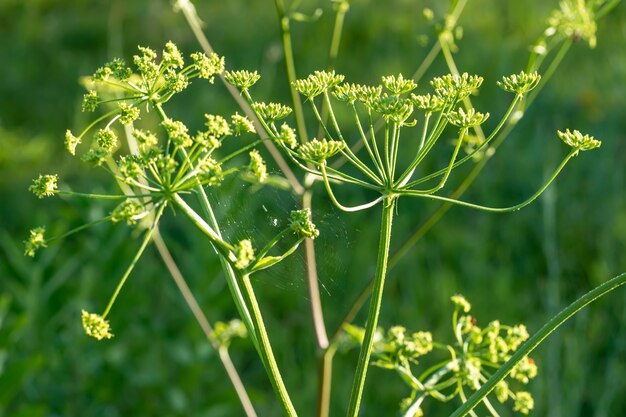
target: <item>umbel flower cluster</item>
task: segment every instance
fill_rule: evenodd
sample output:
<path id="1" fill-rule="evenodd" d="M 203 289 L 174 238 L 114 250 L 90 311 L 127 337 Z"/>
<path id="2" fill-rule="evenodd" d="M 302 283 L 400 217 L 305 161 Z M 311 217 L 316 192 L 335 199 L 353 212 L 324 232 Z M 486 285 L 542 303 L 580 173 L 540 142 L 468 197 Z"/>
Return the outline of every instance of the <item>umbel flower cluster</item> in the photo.
<path id="1" fill-rule="evenodd" d="M 37 250 L 56 240 L 101 222 L 125 223 L 145 230 L 145 235 L 136 256 L 122 277 L 116 290 L 102 315 L 82 311 L 82 323 L 87 334 L 99 340 L 112 337 L 107 316 L 119 292 L 150 241 L 166 206 L 170 206 L 186 215 L 209 239 L 217 253 L 225 260 L 232 291 L 239 295 L 238 304 L 251 334 L 250 314 L 241 294 L 242 279 L 254 272 L 275 264 L 294 252 L 303 239 L 317 237 L 319 232 L 312 222 L 310 210 L 293 211 L 287 226 L 259 250 L 255 249 L 252 237 L 231 243 L 222 234 L 215 220 L 207 194 L 219 192 L 219 186 L 227 177 L 241 173 L 245 180 L 264 184 L 269 178 L 267 166 L 256 146 L 260 143 L 252 120 L 237 113 L 227 116 L 204 113 L 204 128 L 193 133 L 183 121 L 170 118 L 165 111 L 165 104 L 175 95 L 184 91 L 195 78 L 211 83 L 224 71 L 224 58 L 214 54 L 192 53 L 188 63 L 174 43 L 168 42 L 160 54 L 148 47 L 140 47 L 131 67 L 120 59 L 115 59 L 98 69 L 91 78 L 89 90 L 84 96 L 82 109 L 86 112 L 102 112 L 78 134 L 68 130 L 65 135 L 65 144 L 68 152 L 89 164 L 106 170 L 120 187 L 121 193 L 105 195 L 64 191 L 56 174 L 40 175 L 29 188 L 39 199 L 59 194 L 117 202 L 106 217 L 88 225 L 82 225 L 62 235 L 46 239 L 44 227 L 34 228 L 25 242 L 25 255 L 34 256 Z M 268 118 L 289 113 L 285 106 L 257 102 L 256 111 Z M 188 196 L 200 201 L 204 215 L 198 214 L 187 201 Z M 158 125 L 143 123 L 142 118 L 151 112 L 158 116 Z M 268 255 L 281 240 L 281 246 L 287 245 L 288 250 L 276 255 Z M 295 141 L 294 132 L 285 129 L 283 136 L 287 144 Z M 226 146 L 229 151 L 220 156 L 221 147 L 227 142 L 239 142 Z"/>
<path id="2" fill-rule="evenodd" d="M 298 142 L 293 128 L 284 120 L 291 112 L 291 108 L 278 103 L 260 103 L 253 100 L 250 90 L 260 78 L 256 72 L 240 71 L 226 71 L 225 79 L 240 90 L 243 96 L 247 98 L 267 133 L 299 167 L 322 180 L 333 203 L 343 211 L 354 211 L 369 208 L 388 198 L 407 196 L 440 200 L 488 211 L 509 211 L 516 210 L 532 202 L 558 174 L 568 160 L 579 152 L 600 146 L 600 142 L 577 131 L 557 134 L 572 149 L 549 180 L 536 194 L 521 204 L 505 208 L 493 208 L 450 199 L 435 194 L 445 186 L 453 169 L 480 156 L 489 146 L 527 94 L 539 84 L 541 77 L 537 72 L 522 72 L 501 78 L 496 84 L 514 97 L 492 132 L 475 146 L 468 146 L 474 138 L 469 132 L 488 121 L 490 114 L 466 106 L 466 99 L 483 85 L 483 77 L 466 74 L 447 74 L 433 79 L 430 83 L 432 91 L 416 95 L 417 84 L 401 74 L 381 77 L 381 84 L 372 86 L 344 82 L 345 76 L 331 71 L 317 71 L 305 78 L 296 80 L 292 85 L 310 104 L 313 114 L 323 130 L 323 136 L 303 143 Z M 439 139 L 446 136 L 449 127 L 456 129 L 456 137 L 448 165 L 415 179 L 420 165 L 434 148 Z M 338 202 L 330 183 L 349 184 L 381 193 L 379 197 L 360 205 L 346 206 Z M 337 103 L 347 106 L 350 122 L 358 138 L 356 143 L 349 143 L 334 110 Z M 340 164 L 331 165 L 327 160 L 339 155 L 353 168 L 347 171 L 337 168 Z M 406 138 L 402 128 L 419 127 L 419 133 Z M 383 133 L 379 134 L 374 123 L 377 118 L 383 119 Z M 411 142 L 411 148 L 408 152 L 400 151 L 403 142 Z M 469 150 L 466 155 L 460 155 L 460 150 L 464 143 Z M 322 116 L 321 106 L 328 111 L 328 120 Z M 418 186 L 429 182 L 430 186 L 422 189 Z"/>
<path id="3" fill-rule="evenodd" d="M 496 320 L 488 323 L 485 327 L 480 327 L 476 318 L 470 315 L 471 305 L 462 295 L 450 297 L 455 307 L 452 315 L 453 343 L 437 342 L 430 332 L 408 332 L 404 326 L 394 326 L 385 331 L 380 328 L 373 346 L 372 365 L 396 372 L 411 390 L 410 395 L 401 402 L 404 417 L 413 417 L 422 416 L 422 403 L 429 397 L 439 401 L 447 402 L 457 398 L 465 402 L 469 394 L 480 389 L 481 385 L 528 339 L 529 335 L 525 326 L 520 324 L 512 326 L 505 325 Z M 533 408 L 534 403 L 531 393 L 513 387 L 525 385 L 537 375 L 537 367 L 532 358 L 526 357 L 513 368 L 507 378 L 498 383 L 494 391 L 495 398 L 499 404 L 509 403 L 513 410 L 522 414 L 528 414 Z M 350 325 L 346 327 L 346 335 L 343 341 L 343 348 L 347 349 L 362 342 L 364 329 Z M 494 404 L 489 398 L 484 397 L 483 404 L 491 415 L 499 415 Z"/>

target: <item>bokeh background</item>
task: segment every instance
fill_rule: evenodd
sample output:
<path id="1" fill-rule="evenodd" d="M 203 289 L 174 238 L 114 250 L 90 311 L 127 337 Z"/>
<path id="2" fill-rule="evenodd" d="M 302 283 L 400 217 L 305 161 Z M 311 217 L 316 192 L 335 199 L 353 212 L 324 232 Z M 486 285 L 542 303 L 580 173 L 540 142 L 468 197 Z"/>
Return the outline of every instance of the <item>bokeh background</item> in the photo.
<path id="1" fill-rule="evenodd" d="M 0 415 L 13 417 L 92 416 L 237 416 L 243 414 L 223 370 L 154 250 L 148 250 L 110 315 L 116 338 L 100 344 L 84 335 L 79 320 L 81 308 L 100 312 L 136 249 L 136 235 L 126 227 L 103 225 L 51 246 L 34 259 L 23 257 L 23 242 L 30 228 L 45 223 L 51 235 L 107 214 L 111 207 L 87 201 L 57 198 L 40 201 L 27 191 L 31 179 L 41 173 L 58 172 L 63 184 L 78 190 L 108 190 L 112 185 L 98 172 L 69 157 L 63 146 L 64 129 L 79 130 L 89 118 L 79 111 L 83 91 L 79 79 L 116 55 L 130 59 L 138 44 L 159 48 L 172 39 L 187 53 L 200 49 L 181 14 L 174 13 L 170 1 L 74 0 L 1 0 L 0 5 Z M 459 292 L 468 297 L 480 322 L 526 323 L 531 332 L 577 296 L 626 269 L 626 4 L 621 4 L 599 23 L 597 48 L 591 50 L 583 40 L 574 44 L 559 70 L 466 195 L 467 200 L 499 205 L 519 201 L 532 193 L 567 151 L 555 136 L 556 129 L 575 128 L 604 140 L 601 149 L 575 158 L 556 182 L 535 204 L 515 214 L 493 215 L 454 207 L 391 270 L 380 325 L 401 324 L 412 330 L 431 330 L 439 339 L 450 340 L 450 295 Z M 626 292 L 621 289 L 582 312 L 534 352 L 541 373 L 529 388 L 536 398 L 536 416 L 618 417 L 626 412 Z M 336 68 L 354 82 L 375 82 L 382 74 L 414 72 L 434 41 L 434 29 L 421 15 L 427 5 L 441 18 L 448 2 L 397 0 L 390 1 L 352 0 Z M 496 79 L 524 68 L 530 44 L 540 35 L 557 0 L 513 2 L 479 0 L 468 3 L 459 23 L 464 29 L 455 58 L 461 70 L 486 76 L 477 103 L 478 109 L 501 115 L 508 97 L 495 86 Z M 270 334 L 287 383 L 303 416 L 313 415 L 317 386 L 316 354 L 308 310 L 302 253 L 259 277 L 255 284 L 268 319 Z M 254 94 L 259 99 L 289 101 L 276 15 L 272 1 L 231 0 L 197 2 L 198 13 L 205 23 L 205 33 L 230 68 L 258 69 L 263 77 Z M 319 270 L 327 327 L 332 331 L 373 271 L 379 217 L 376 210 L 346 215 L 331 207 L 320 186 L 314 206 L 321 236 L 317 242 Z M 236 317 L 217 261 L 202 236 L 179 217 L 169 216 L 162 231 L 202 307 L 212 321 Z M 228 185 L 213 197 L 220 204 L 222 221 L 242 235 L 270 233 L 273 219 L 283 221 L 296 204 L 289 192 Z M 331 1 L 303 1 L 299 10 L 310 15 L 318 6 L 324 13 L 315 22 L 292 22 L 298 75 L 325 67 L 334 14 Z M 235 341 L 230 350 L 261 417 L 280 415 L 265 375 L 249 341 Z M 212 87 L 193 88 L 167 107 L 171 114 L 197 125 L 205 112 L 233 113 L 237 107 L 218 82 Z M 408 390 L 394 374 L 372 367 L 365 393 L 362 416 L 393 416 Z M 424 201 L 402 200 L 391 244 L 393 251 L 417 229 L 438 206 Z M 331 415 L 343 415 L 356 358 L 356 351 L 336 356 Z M 455 404 L 427 403 L 427 416 L 448 416 Z M 439 57 L 424 80 L 445 72 Z M 464 177 L 461 169 L 450 186 Z M 341 197 L 359 199 L 347 190 Z"/>

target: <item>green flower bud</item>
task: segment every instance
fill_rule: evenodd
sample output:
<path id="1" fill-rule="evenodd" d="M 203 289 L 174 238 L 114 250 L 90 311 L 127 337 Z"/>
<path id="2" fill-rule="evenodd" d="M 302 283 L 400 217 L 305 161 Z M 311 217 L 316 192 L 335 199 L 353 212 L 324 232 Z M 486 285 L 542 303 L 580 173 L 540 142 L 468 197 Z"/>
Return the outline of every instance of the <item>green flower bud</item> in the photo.
<path id="1" fill-rule="evenodd" d="M 181 121 L 177 121 L 167 118 L 161 124 L 167 132 L 168 136 L 174 145 L 181 147 L 186 148 L 192 145 L 193 141 L 188 133 L 188 128 Z"/>
<path id="2" fill-rule="evenodd" d="M 494 388 L 494 392 L 498 401 L 501 403 L 505 403 L 509 397 L 510 393 L 509 387 L 507 382 L 505 380 L 501 380 Z"/>
<path id="3" fill-rule="evenodd" d="M 120 116 L 120 122 L 125 125 L 129 125 L 139 118 L 140 114 L 140 109 L 136 107 L 130 105 L 124 102 L 119 102 Z"/>
<path id="4" fill-rule="evenodd" d="M 198 132 L 194 138 L 195 141 L 207 150 L 211 150 L 219 148 L 221 144 L 220 140 L 216 137 L 208 132 Z"/>
<path id="5" fill-rule="evenodd" d="M 446 114 L 446 117 L 450 123 L 462 129 L 467 129 L 471 127 L 479 125 L 485 122 L 489 118 L 489 113 L 484 113 L 476 112 L 475 109 L 471 108 L 466 111 L 462 108 L 460 108 L 456 111 L 452 111 Z"/>
<path id="6" fill-rule="evenodd" d="M 382 93 L 382 86 L 361 86 L 358 93 L 358 100 L 363 103 L 366 107 L 371 108 L 374 102 L 378 100 Z"/>
<path id="7" fill-rule="evenodd" d="M 231 135 L 232 133 L 231 129 L 226 119 L 219 115 L 215 115 L 205 114 L 207 121 L 205 124 L 208 127 L 207 132 L 212 135 L 219 139 L 224 136 Z"/>
<path id="8" fill-rule="evenodd" d="M 166 176 L 169 176 L 173 174 L 178 166 L 178 162 L 170 155 L 159 154 L 156 158 L 156 165 L 159 171 Z"/>
<path id="9" fill-rule="evenodd" d="M 316 71 L 305 79 L 296 80 L 296 81 L 292 83 L 296 90 L 301 94 L 310 99 L 336 86 L 343 81 L 345 75 L 336 74 L 334 70 L 332 71 Z"/>
<path id="10" fill-rule="evenodd" d="M 165 85 L 168 89 L 174 93 L 181 93 L 184 89 L 188 87 L 189 83 L 188 77 L 182 73 L 178 73 L 170 69 L 164 74 Z"/>
<path id="11" fill-rule="evenodd" d="M 452 295 L 451 300 L 455 305 L 458 308 L 462 311 L 466 313 L 468 313 L 471 309 L 471 305 L 462 295 L 458 294 L 457 294 L 453 296 Z"/>
<path id="12" fill-rule="evenodd" d="M 417 84 L 411 79 L 404 79 L 403 75 L 399 74 L 398 76 L 391 75 L 382 77 L 382 83 L 385 88 L 395 95 L 399 95 L 410 92 L 416 88 Z"/>
<path id="13" fill-rule="evenodd" d="M 234 128 L 234 134 L 239 135 L 242 133 L 256 133 L 255 128 L 253 122 L 246 117 L 247 116 L 242 116 L 237 113 L 231 116 L 231 121 Z"/>
<path id="14" fill-rule="evenodd" d="M 314 140 L 305 143 L 300 146 L 297 151 L 299 158 L 310 160 L 317 162 L 321 162 L 337 154 L 344 148 L 345 144 L 340 141 L 322 139 L 321 141 L 317 139 L 312 139 Z"/>
<path id="15" fill-rule="evenodd" d="M 125 182 L 131 179 L 135 180 L 141 176 L 143 171 L 144 165 L 142 158 L 137 155 L 126 155 L 121 157 L 118 161 L 118 166 L 120 173 L 124 178 Z"/>
<path id="16" fill-rule="evenodd" d="M 250 163 L 248 169 L 257 179 L 261 183 L 265 182 L 267 178 L 267 168 L 265 163 L 260 154 L 257 150 L 253 150 L 249 153 L 250 159 Z"/>
<path id="17" fill-rule="evenodd" d="M 288 146 L 292 149 L 296 148 L 298 145 L 296 134 L 293 128 L 290 127 L 287 123 L 283 123 L 281 127 L 280 134 L 277 139 Z"/>
<path id="18" fill-rule="evenodd" d="M 248 239 L 244 239 L 237 244 L 234 249 L 235 261 L 235 267 L 238 269 L 243 269 L 247 267 L 254 258 L 254 250 L 251 241 Z"/>
<path id="19" fill-rule="evenodd" d="M 166 44 L 162 54 L 162 64 L 167 67 L 178 68 L 182 68 L 184 65 L 184 61 L 183 57 L 178 48 L 173 42 L 169 41 Z"/>
<path id="20" fill-rule="evenodd" d="M 124 221 L 129 225 L 133 225 L 137 223 L 137 221 L 144 217 L 147 213 L 143 204 L 138 201 L 134 199 L 127 199 L 116 207 L 111 214 L 111 221 L 115 223 L 119 222 Z"/>
<path id="21" fill-rule="evenodd" d="M 208 80 L 212 83 L 214 82 L 214 76 L 223 72 L 224 70 L 224 58 L 219 56 L 215 53 L 211 53 L 209 57 L 205 54 L 200 52 L 191 54 L 192 59 L 199 72 L 199 77 Z"/>
<path id="22" fill-rule="evenodd" d="M 527 93 L 533 89 L 539 84 L 541 77 L 536 71 L 529 73 L 522 71 L 520 73 L 502 77 L 502 81 L 498 81 L 497 85 L 505 91 L 517 94 L 521 96 Z"/>
<path id="23" fill-rule="evenodd" d="M 357 84 L 344 83 L 344 84 L 336 86 L 332 94 L 338 100 L 342 102 L 347 102 L 353 104 L 358 98 L 362 90 L 362 86 Z"/>
<path id="24" fill-rule="evenodd" d="M 71 155 L 75 155 L 75 152 L 77 145 L 81 143 L 81 139 L 78 137 L 74 136 L 70 130 L 66 130 L 65 137 L 65 144 L 66 148 L 69 152 Z"/>
<path id="25" fill-rule="evenodd" d="M 311 217 L 311 213 L 310 209 L 306 208 L 305 209 L 292 211 L 290 215 L 290 226 L 295 234 L 302 238 L 309 238 L 314 239 L 319 236 L 319 231 L 313 223 Z"/>
<path id="26" fill-rule="evenodd" d="M 137 67 L 142 76 L 147 80 L 153 80 L 158 76 L 159 66 L 156 62 L 157 55 L 155 51 L 150 48 L 146 47 L 139 46 L 138 48 L 142 55 L 136 55 L 133 57 L 133 61 Z"/>
<path id="27" fill-rule="evenodd" d="M 524 391 L 520 391 L 515 394 L 514 401 L 514 406 L 513 410 L 521 413 L 527 415 L 534 407 L 534 401 L 532 395 L 529 393 Z"/>
<path id="28" fill-rule="evenodd" d="M 412 94 L 411 99 L 416 107 L 421 110 L 432 113 L 442 110 L 445 104 L 442 99 L 438 96 L 429 94 L 423 95 L 418 95 Z"/>
<path id="29" fill-rule="evenodd" d="M 102 164 L 110 154 L 105 149 L 99 148 L 91 149 L 80 158 L 85 162 L 90 163 L 98 166 Z"/>
<path id="30" fill-rule="evenodd" d="M 133 135 L 137 141 L 139 145 L 140 151 L 144 151 L 157 145 L 158 143 L 158 139 L 156 135 L 151 132 L 146 130 L 134 129 L 133 131 Z"/>
<path id="31" fill-rule="evenodd" d="M 223 172 L 220 164 L 216 160 L 211 157 L 205 157 L 198 163 L 197 168 L 200 172 L 200 177 L 203 179 L 203 183 L 210 186 L 214 186 L 219 184 L 223 178 Z"/>
<path id="32" fill-rule="evenodd" d="M 82 109 L 83 112 L 94 112 L 98 105 L 98 95 L 96 90 L 91 90 L 83 96 Z"/>
<path id="33" fill-rule="evenodd" d="M 469 76 L 466 72 L 460 75 L 456 74 L 448 74 L 441 77 L 434 78 L 431 82 L 436 94 L 442 101 L 448 105 L 452 105 L 468 96 L 474 91 L 478 89 L 483 82 L 483 78 L 476 75 Z"/>
<path id="34" fill-rule="evenodd" d="M 97 146 L 108 154 L 109 154 L 116 148 L 118 143 L 117 140 L 117 136 L 111 129 L 105 128 L 107 129 L 99 129 L 95 134 L 95 139 Z"/>
<path id="35" fill-rule="evenodd" d="M 45 227 L 38 227 L 30 230 L 28 239 L 24 241 L 25 246 L 25 250 L 24 254 L 30 257 L 34 257 L 36 251 L 40 248 L 45 248 L 47 245 L 44 237 L 45 231 Z"/>
<path id="36" fill-rule="evenodd" d="M 529 338 L 529 334 L 525 325 L 521 324 L 508 329 L 506 339 L 507 343 L 512 351 L 514 351 L 524 342 Z"/>
<path id="37" fill-rule="evenodd" d="M 397 123 L 403 124 L 411 115 L 413 111 L 413 104 L 410 100 L 393 96 L 382 95 L 372 102 L 372 108 L 383 116 L 387 120 L 391 120 Z"/>
<path id="38" fill-rule="evenodd" d="M 113 335 L 110 331 L 110 327 L 109 322 L 99 315 L 94 313 L 89 313 L 82 309 L 82 324 L 86 334 L 99 340 L 105 339 L 109 339 L 113 337 Z"/>
<path id="39" fill-rule="evenodd" d="M 511 372 L 510 376 L 515 379 L 525 384 L 527 384 L 529 381 L 537 376 L 538 370 L 535 361 L 531 358 L 525 357 L 515 365 Z"/>
<path id="40" fill-rule="evenodd" d="M 292 111 L 290 107 L 277 103 L 271 103 L 256 102 L 252 104 L 252 107 L 257 114 L 263 119 L 270 123 L 283 118 L 287 117 Z"/>
<path id="41" fill-rule="evenodd" d="M 576 150 L 580 150 L 584 151 L 593 149 L 597 148 L 601 146 L 601 141 L 597 140 L 593 137 L 589 135 L 583 135 L 580 131 L 576 130 L 572 132 L 567 128 L 565 132 L 557 131 L 559 138 L 565 143 Z"/>
<path id="42" fill-rule="evenodd" d="M 226 71 L 224 74 L 225 80 L 230 84 L 238 88 L 243 91 L 247 91 L 251 87 L 260 79 L 260 75 L 256 71 L 250 72 L 246 70 L 240 70 L 236 71 Z"/>
<path id="43" fill-rule="evenodd" d="M 38 198 L 42 198 L 54 195 L 57 189 L 58 175 L 54 174 L 52 175 L 39 175 L 39 177 L 33 180 L 33 184 L 29 188 L 28 190 L 34 193 Z"/>

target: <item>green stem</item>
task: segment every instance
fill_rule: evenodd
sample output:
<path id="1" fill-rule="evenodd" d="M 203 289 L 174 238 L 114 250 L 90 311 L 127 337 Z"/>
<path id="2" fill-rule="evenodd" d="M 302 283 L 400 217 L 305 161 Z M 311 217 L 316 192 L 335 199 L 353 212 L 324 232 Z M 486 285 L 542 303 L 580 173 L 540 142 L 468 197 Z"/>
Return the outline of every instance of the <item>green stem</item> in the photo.
<path id="1" fill-rule="evenodd" d="M 302 142 L 306 142 L 308 139 L 301 99 L 298 93 L 292 83 L 297 80 L 290 29 L 290 19 L 286 14 L 283 0 L 275 0 L 275 4 L 281 31 L 285 63 L 289 85 L 290 92 L 292 99 L 298 134 Z"/>
<path id="2" fill-rule="evenodd" d="M 569 305 L 550 320 L 535 334 L 523 344 L 519 348 L 505 364 L 500 367 L 478 391 L 477 391 L 449 417 L 462 417 L 469 413 L 481 401 L 493 390 L 496 385 L 508 375 L 514 366 L 536 348 L 547 337 L 565 322 L 579 311 L 597 299 L 605 295 L 626 283 L 626 273 L 623 273 L 596 287 Z"/>
<path id="3" fill-rule="evenodd" d="M 242 293 L 246 304 L 250 307 L 251 317 L 258 342 L 258 352 L 261 357 L 275 392 L 278 397 L 285 416 L 292 417 L 298 417 L 294 408 L 284 383 L 276 362 L 258 303 L 251 284 L 249 274 L 243 274 L 239 271 L 235 271 L 242 289 Z"/>
<path id="4" fill-rule="evenodd" d="M 359 356 L 356 373 L 354 379 L 347 417 L 357 417 L 358 415 L 360 404 L 373 344 L 374 337 L 378 323 L 378 319 L 381 307 L 384 284 L 386 275 L 392 228 L 393 215 L 396 201 L 396 196 L 387 196 L 384 201 L 382 213 L 380 237 L 377 262 L 377 266 L 374 284 L 368 317 L 366 325 L 365 333 Z"/>
<path id="5" fill-rule="evenodd" d="M 513 206 L 501 208 L 484 206 L 450 198 L 436 195 L 422 194 L 420 192 L 408 191 L 399 192 L 400 195 L 405 195 L 410 196 L 427 198 L 442 201 L 483 211 L 500 213 L 507 212 L 516 211 L 528 205 L 541 195 L 556 178 L 561 171 L 572 157 L 578 154 L 579 150 L 574 148 L 564 159 L 544 185 L 540 188 L 529 198 L 523 202 Z"/>
<path id="6" fill-rule="evenodd" d="M 152 226 L 146 232 L 141 245 L 138 251 L 123 275 L 114 292 L 105 310 L 102 315 L 103 318 L 106 318 L 115 301 L 133 269 L 143 253 L 149 242 L 151 241 L 152 235 L 167 204 L 163 203 L 158 209 L 155 215 Z"/>

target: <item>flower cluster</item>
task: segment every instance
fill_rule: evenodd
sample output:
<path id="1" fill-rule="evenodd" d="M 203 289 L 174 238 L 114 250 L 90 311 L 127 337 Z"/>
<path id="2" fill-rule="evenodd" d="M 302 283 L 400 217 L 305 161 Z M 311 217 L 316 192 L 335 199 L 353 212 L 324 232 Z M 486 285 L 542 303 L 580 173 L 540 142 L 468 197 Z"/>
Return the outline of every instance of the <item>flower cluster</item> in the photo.
<path id="1" fill-rule="evenodd" d="M 109 323 L 105 318 L 100 315 L 82 310 L 82 324 L 86 334 L 98 340 L 109 339 L 113 337 L 113 335 L 110 331 L 110 327 Z"/>
<path id="2" fill-rule="evenodd" d="M 597 140 L 593 137 L 587 134 L 583 135 L 580 131 L 577 130 L 571 131 L 567 128 L 565 132 L 557 131 L 558 137 L 565 143 L 574 149 L 583 151 L 590 150 L 597 148 L 601 146 L 601 141 Z"/>
<path id="3" fill-rule="evenodd" d="M 450 297 L 455 307 L 452 318 L 455 342 L 451 344 L 434 341 L 431 332 L 408 332 L 406 328 L 401 326 L 394 326 L 385 331 L 380 331 L 373 346 L 373 365 L 383 368 L 396 371 L 410 387 L 413 393 L 401 403 L 405 414 L 409 410 L 416 415 L 421 415 L 421 405 L 428 396 L 441 401 L 448 401 L 456 397 L 467 398 L 466 390 L 477 391 L 494 372 L 530 337 L 524 325 L 506 326 L 497 321 L 492 321 L 482 328 L 477 325 L 477 319 L 468 314 L 471 310 L 471 304 L 460 294 Z M 503 404 L 511 399 L 513 410 L 527 415 L 533 408 L 533 400 L 531 394 L 526 391 L 512 388 L 513 384 L 528 384 L 537 374 L 537 367 L 532 358 L 524 357 L 513 369 L 508 378 L 498 383 L 494 391 L 496 399 Z M 344 346 L 359 344 L 362 340 L 364 329 L 350 325 L 345 327 Z M 415 373 L 413 368 L 417 365 L 423 365 L 426 371 Z M 442 354 L 449 356 L 445 361 L 433 356 Z M 487 397 L 483 401 L 488 408 L 493 408 Z"/>
<path id="4" fill-rule="evenodd" d="M 520 73 L 502 77 L 502 80 L 497 82 L 497 85 L 504 90 L 522 96 L 533 90 L 539 83 L 542 77 L 536 72 L 526 73 L 525 71 L 521 71 Z"/>

